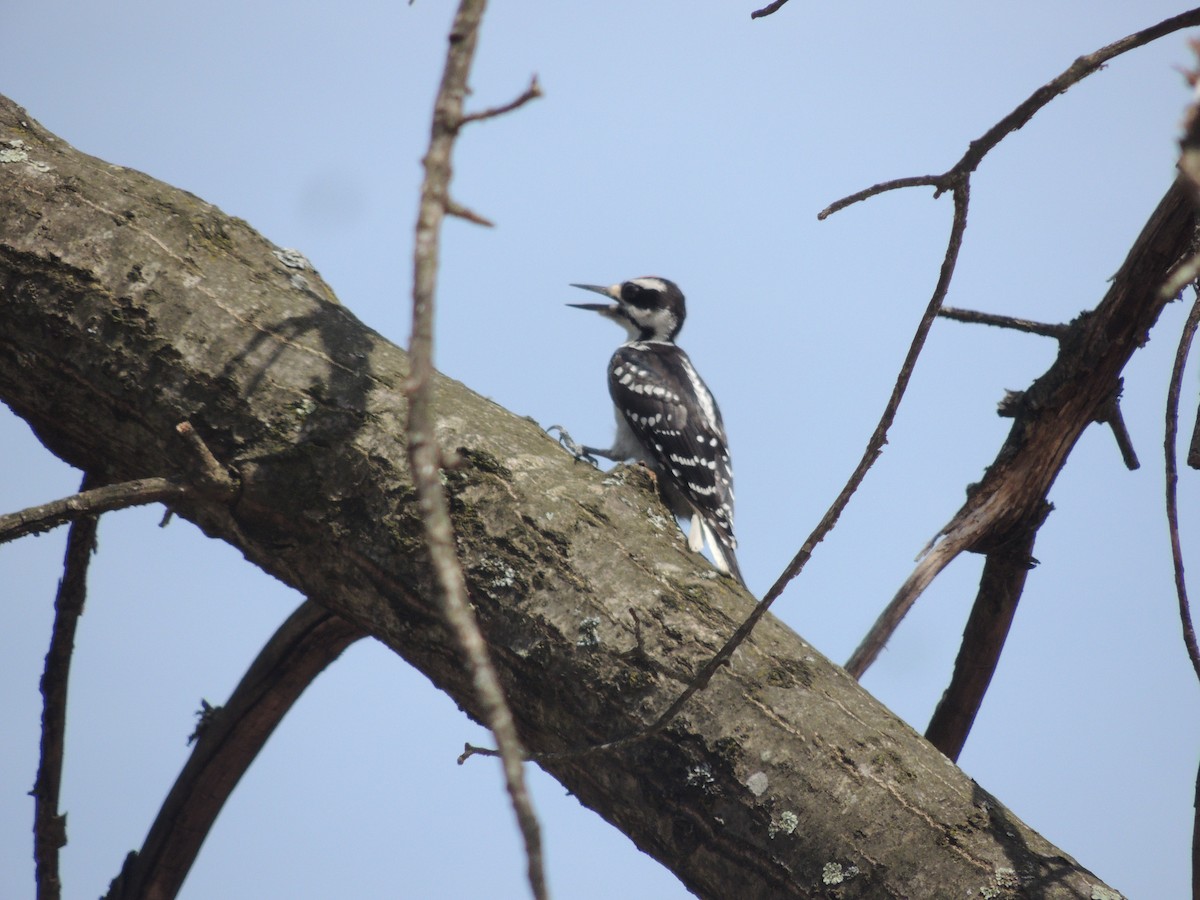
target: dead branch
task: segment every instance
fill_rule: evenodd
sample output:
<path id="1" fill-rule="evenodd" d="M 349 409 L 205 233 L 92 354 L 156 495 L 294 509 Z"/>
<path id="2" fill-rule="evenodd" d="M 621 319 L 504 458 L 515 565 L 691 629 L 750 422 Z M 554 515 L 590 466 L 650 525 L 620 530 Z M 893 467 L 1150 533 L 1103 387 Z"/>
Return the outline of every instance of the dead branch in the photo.
<path id="1" fill-rule="evenodd" d="M 753 19 L 765 17 L 773 14 L 789 1 L 787 0 L 772 0 L 774 1 L 762 8 L 756 10 L 751 13 L 751 18 Z"/>
<path id="2" fill-rule="evenodd" d="M 981 324 L 1010 329 L 1032 334 L 1054 338 L 1059 341 L 1069 333 L 1069 325 L 1042 323 L 1026 319 L 952 307 L 943 307 L 939 312 L 940 317 L 971 324 Z"/>
<path id="3" fill-rule="evenodd" d="M 982 481 L 971 487 L 967 501 L 940 533 L 942 539 L 905 582 L 845 666 L 857 678 L 872 663 L 897 625 L 936 573 L 964 550 L 989 554 L 1018 543 L 1031 522 L 1041 521 L 1049 490 L 1080 434 L 1090 423 L 1104 417 L 1104 407 L 1119 388 L 1119 374 L 1158 317 L 1165 303 L 1157 288 L 1189 250 L 1193 221 L 1189 197 L 1178 185 L 1173 185 L 1152 215 L 1096 310 L 1077 318 L 1053 365 L 1020 396 L 1012 429 Z M 995 629 L 979 628 L 977 634 L 995 634 Z M 995 609 L 1004 608 L 1000 601 L 990 601 Z"/>
<path id="4" fill-rule="evenodd" d="M 1178 475 L 1176 452 L 1179 401 L 1184 370 L 1194 336 L 1200 320 L 1200 297 L 1196 297 L 1182 331 L 1177 350 L 1168 391 L 1164 443 L 1166 503 L 1166 513 L 1180 620 L 1185 647 L 1196 675 L 1200 680 L 1200 652 L 1190 611 L 1179 532 L 1177 491 Z"/>
<path id="5" fill-rule="evenodd" d="M 1186 28 L 1200 25 L 1200 9 L 1193 9 L 1122 38 L 1090 54 L 1078 57 L 1068 68 L 1032 93 L 1029 97 L 977 139 L 971 142 L 962 157 L 949 169 L 940 175 L 916 176 L 885 181 L 864 189 L 835 202 L 817 215 L 822 219 L 849 206 L 888 191 L 915 186 L 934 186 L 936 197 L 972 174 L 990 151 L 1009 135 L 1022 127 L 1050 102 L 1121 54 L 1145 45 L 1159 38 Z"/>
<path id="6" fill-rule="evenodd" d="M 530 886 L 536 899 L 547 898 L 540 830 L 523 775 L 524 750 L 487 647 L 471 608 L 465 576 L 459 562 L 446 494 L 440 480 L 445 455 L 436 440 L 432 392 L 434 308 L 441 224 L 448 210 L 464 216 L 463 207 L 448 204 L 452 154 L 456 137 L 464 124 L 500 115 L 540 95 L 536 77 L 523 95 L 506 106 L 468 116 L 463 115 L 463 102 L 485 4 L 484 0 L 462 0 L 453 23 L 444 72 L 436 100 L 415 238 L 408 418 L 408 457 L 424 525 L 425 542 L 438 584 L 436 595 L 442 616 L 453 631 L 478 696 L 485 723 L 495 736 L 501 757 L 506 784 L 525 844 Z"/>
<path id="7" fill-rule="evenodd" d="M 196 746 L 154 820 L 140 851 L 129 854 L 105 896 L 107 900 L 140 900 L 147 897 L 169 898 L 176 896 L 221 808 L 277 726 L 311 682 L 351 644 L 366 635 L 361 628 L 307 600 L 290 615 L 261 650 L 223 707 L 206 709 L 196 732 Z"/>
<path id="8" fill-rule="evenodd" d="M 966 625 L 951 680 L 926 729 L 925 738 L 952 760 L 957 761 L 996 669 L 1022 593 L 1026 575 L 1034 563 L 1031 550 L 1041 521 L 1035 521 L 1010 546 L 987 555 L 976 599 Z"/>
<path id="9" fill-rule="evenodd" d="M 167 478 L 145 478 L 91 489 L 51 502 L 0 516 L 0 543 L 32 534 L 45 532 L 81 517 L 98 515 L 104 512 L 159 502 L 168 502 L 185 498 L 193 492 L 190 487 Z"/>
<path id="10" fill-rule="evenodd" d="M 67 843 L 65 814 L 59 814 L 59 801 L 65 742 L 67 695 L 77 622 L 83 611 L 86 595 L 86 578 L 90 557 L 95 549 L 98 515 L 81 515 L 73 521 L 68 535 L 62 576 L 55 601 L 55 615 L 51 639 L 40 687 L 43 698 L 42 730 L 38 770 L 32 794 L 35 801 L 34 846 L 38 900 L 57 900 L 63 893 L 58 862 L 59 850 Z M 85 474 L 80 491 L 87 492 L 97 479 Z"/>
<path id="11" fill-rule="evenodd" d="M 525 91 L 511 102 L 495 107 L 476 112 L 463 115 L 460 120 L 459 128 L 471 122 L 478 122 L 504 115 L 517 109 L 531 101 L 544 95 L 536 75 L 531 78 L 529 86 Z"/>

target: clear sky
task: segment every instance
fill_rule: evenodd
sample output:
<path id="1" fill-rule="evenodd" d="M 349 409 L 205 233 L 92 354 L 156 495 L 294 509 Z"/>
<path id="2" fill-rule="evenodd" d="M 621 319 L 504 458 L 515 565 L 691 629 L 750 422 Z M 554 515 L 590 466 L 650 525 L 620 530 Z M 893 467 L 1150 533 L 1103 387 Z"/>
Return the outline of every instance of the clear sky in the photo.
<path id="1" fill-rule="evenodd" d="M 881 179 L 943 171 L 990 125 L 1077 57 L 1184 8 L 1161 0 L 1015 0 L 1003 4 L 791 2 L 772 19 L 750 21 L 751 1 L 497 4 L 486 16 L 470 102 L 475 109 L 513 99 L 537 72 L 547 95 L 514 115 L 470 128 L 458 145 L 454 197 L 499 224 L 492 231 L 452 220 L 445 229 L 437 356 L 440 368 L 512 410 L 600 445 L 612 435 L 603 367 L 621 332 L 562 304 L 582 299 L 566 285 L 658 274 L 678 281 L 690 301 L 681 341 L 721 402 L 737 468 L 739 557 L 750 587 L 761 594 L 793 554 L 857 462 L 937 277 L 952 210 L 926 190 L 895 193 L 816 222 L 825 204 Z M 0 40 L 0 90 L 77 148 L 192 191 L 310 259 L 358 317 L 399 344 L 407 341 L 412 227 L 423 152 L 451 9 L 435 2 L 18 3 L 6 0 Z M 1029 824 L 1134 899 L 1186 895 L 1200 712 L 1177 621 L 1162 504 L 1162 408 L 1184 304 L 1174 304 L 1126 372 L 1124 413 L 1143 468 L 1127 472 L 1108 430 L 1089 429 L 1050 495 L 1054 504 L 1002 663 L 960 764 Z M 182 892 L 185 898 L 524 897 L 527 893 L 514 825 L 494 764 L 454 765 L 463 743 L 487 738 L 418 673 L 376 644 L 355 645 L 304 696 L 231 798 Z M 184 759 L 198 701 L 222 702 L 261 645 L 301 598 L 180 519 L 159 530 L 159 508 L 105 516 L 74 664 L 63 799 L 70 840 L 62 855 L 67 898 L 97 897 L 144 833 Z M 1189 94 L 1175 68 L 1191 62 L 1183 33 L 1126 56 L 1052 104 L 986 159 L 975 180 L 968 234 L 949 303 L 1058 323 L 1094 305 L 1173 176 L 1176 133 Z M 834 661 L 844 660 L 1000 446 L 1009 424 L 994 413 L 1006 389 L 1023 389 L 1054 357 L 1051 340 L 944 321 L 936 324 L 887 448 L 840 524 L 775 611 Z M 31 828 L 41 673 L 66 530 L 0 547 L 0 897 L 32 895 Z M 554 893 L 562 899 L 687 897 L 674 877 L 539 772 L 532 773 Z M 947 682 L 982 562 L 959 559 L 918 603 L 864 685 L 921 731 Z M 73 492 L 81 476 L 43 451 L 22 422 L 0 408 L 0 509 L 12 510 Z M 1183 471 L 1184 550 L 1200 572 L 1197 474 Z M 1188 370 L 1183 433 L 1190 433 L 1198 379 Z"/>

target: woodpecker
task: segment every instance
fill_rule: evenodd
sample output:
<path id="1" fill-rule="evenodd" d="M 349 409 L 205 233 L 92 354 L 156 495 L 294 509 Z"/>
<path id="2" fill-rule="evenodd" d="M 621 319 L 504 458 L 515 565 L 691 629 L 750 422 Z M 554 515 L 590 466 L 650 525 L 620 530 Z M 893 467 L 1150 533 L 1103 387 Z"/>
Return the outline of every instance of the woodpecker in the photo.
<path id="1" fill-rule="evenodd" d="M 735 556 L 733 475 L 724 426 L 717 403 L 685 353 L 674 341 L 685 321 L 685 297 L 677 285 L 663 277 L 641 277 L 610 286 L 579 284 L 570 285 L 607 296 L 614 304 L 566 304 L 574 308 L 594 311 L 624 327 L 629 339 L 617 348 L 608 365 L 608 384 L 618 430 L 613 445 L 608 450 L 578 445 L 559 427 L 562 443 L 580 458 L 599 456 L 619 462 L 635 459 L 645 462 L 657 474 L 667 505 L 677 517 L 691 521 L 687 544 L 696 553 L 707 543 L 716 569 L 745 585 Z"/>

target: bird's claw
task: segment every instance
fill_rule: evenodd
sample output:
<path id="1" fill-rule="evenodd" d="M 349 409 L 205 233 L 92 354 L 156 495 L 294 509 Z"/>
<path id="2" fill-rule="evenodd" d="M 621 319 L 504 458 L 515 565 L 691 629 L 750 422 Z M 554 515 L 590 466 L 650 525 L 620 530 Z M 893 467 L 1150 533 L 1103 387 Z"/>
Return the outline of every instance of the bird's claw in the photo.
<path id="1" fill-rule="evenodd" d="M 576 460 L 587 462 L 598 468 L 599 464 L 596 458 L 587 452 L 587 448 L 575 441 L 561 425 L 553 425 L 547 428 L 547 433 L 552 434 L 557 433 L 557 440 Z"/>

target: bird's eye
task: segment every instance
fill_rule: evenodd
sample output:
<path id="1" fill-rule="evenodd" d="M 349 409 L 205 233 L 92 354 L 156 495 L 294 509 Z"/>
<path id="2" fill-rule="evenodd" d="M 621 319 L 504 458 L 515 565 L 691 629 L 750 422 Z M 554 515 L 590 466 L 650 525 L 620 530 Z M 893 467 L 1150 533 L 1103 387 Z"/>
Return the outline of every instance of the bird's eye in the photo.
<path id="1" fill-rule="evenodd" d="M 621 298 L 626 303 L 641 308 L 649 308 L 653 303 L 653 292 L 633 282 L 627 282 L 622 286 L 621 293 Z"/>

